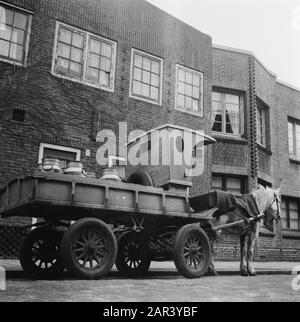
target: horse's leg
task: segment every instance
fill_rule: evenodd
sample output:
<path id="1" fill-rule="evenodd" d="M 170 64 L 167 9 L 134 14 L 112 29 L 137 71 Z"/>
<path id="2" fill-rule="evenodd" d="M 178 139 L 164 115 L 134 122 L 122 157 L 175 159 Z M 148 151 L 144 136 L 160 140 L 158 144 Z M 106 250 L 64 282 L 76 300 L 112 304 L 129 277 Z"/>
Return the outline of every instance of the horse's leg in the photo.
<path id="1" fill-rule="evenodd" d="M 240 272 L 241 276 L 249 276 L 247 268 L 247 264 L 246 260 L 247 254 L 247 247 L 248 233 L 246 234 L 242 234 L 240 237 L 240 257 L 241 255 L 240 264 Z"/>
<path id="2" fill-rule="evenodd" d="M 214 245 L 214 239 L 212 238 L 210 238 L 211 252 L 210 262 L 208 268 L 207 275 L 210 276 L 218 276 L 217 271 L 216 273 L 215 267 L 213 261 Z"/>
<path id="3" fill-rule="evenodd" d="M 256 273 L 252 265 L 254 248 L 256 241 L 259 235 L 259 224 L 257 221 L 251 228 L 249 236 L 248 244 L 247 261 L 247 270 L 250 276 L 256 276 Z"/>

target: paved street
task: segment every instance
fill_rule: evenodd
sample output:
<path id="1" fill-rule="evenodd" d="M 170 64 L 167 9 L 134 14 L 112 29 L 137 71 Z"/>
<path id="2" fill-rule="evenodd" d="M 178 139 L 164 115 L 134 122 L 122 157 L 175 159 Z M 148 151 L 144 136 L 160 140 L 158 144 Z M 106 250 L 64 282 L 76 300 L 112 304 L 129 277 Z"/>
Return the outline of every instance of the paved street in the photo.
<path id="1" fill-rule="evenodd" d="M 0 292 L 0 301 L 114 301 L 126 301 L 130 302 L 141 301 L 300 301 L 300 291 L 294 291 L 291 286 L 294 276 L 289 273 L 281 274 L 279 270 L 279 275 L 261 275 L 262 273 L 256 277 L 241 277 L 228 270 L 226 275 L 225 266 L 233 266 L 225 263 L 219 264 L 220 270 L 223 266 L 222 275 L 217 277 L 206 277 L 191 280 L 183 278 L 178 275 L 171 263 L 167 264 L 154 266 L 146 277 L 137 279 L 125 278 L 120 277 L 119 273 L 114 271 L 107 277 L 98 281 L 80 281 L 67 277 L 54 281 L 46 281 L 30 280 L 23 277 L 10 277 L 7 281 L 7 290 L 4 292 Z M 284 267 L 284 264 L 277 264 L 280 266 Z"/>

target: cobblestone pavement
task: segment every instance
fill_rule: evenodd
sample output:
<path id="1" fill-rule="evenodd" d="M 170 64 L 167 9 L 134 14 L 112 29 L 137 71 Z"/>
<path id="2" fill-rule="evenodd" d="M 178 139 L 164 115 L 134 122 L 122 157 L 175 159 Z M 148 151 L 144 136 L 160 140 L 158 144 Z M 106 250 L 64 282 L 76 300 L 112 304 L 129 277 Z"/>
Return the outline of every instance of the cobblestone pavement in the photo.
<path id="1" fill-rule="evenodd" d="M 262 275 L 255 277 L 226 276 L 210 277 L 203 277 L 199 279 L 186 279 L 179 276 L 170 276 L 158 272 L 154 272 L 145 278 L 135 279 L 121 278 L 114 274 L 101 280 L 95 281 L 83 281 L 66 278 L 60 280 L 50 281 L 43 281 L 23 279 L 11 279 L 7 281 L 6 287 L 6 291 L 0 291 L 0 302 L 11 301 L 99 301 L 107 302 L 116 301 L 132 302 L 141 301 L 212 301 L 300 301 L 300 291 L 294 291 L 291 286 L 294 275 Z"/>

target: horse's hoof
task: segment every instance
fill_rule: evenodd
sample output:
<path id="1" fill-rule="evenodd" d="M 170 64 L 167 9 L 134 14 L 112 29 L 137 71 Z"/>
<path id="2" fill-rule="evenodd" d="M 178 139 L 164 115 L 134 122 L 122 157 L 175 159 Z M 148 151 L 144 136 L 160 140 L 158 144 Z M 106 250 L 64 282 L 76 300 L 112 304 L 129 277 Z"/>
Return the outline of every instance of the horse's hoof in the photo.
<path id="1" fill-rule="evenodd" d="M 249 276 L 257 276 L 256 272 L 254 271 L 250 272 L 249 271 Z"/>
<path id="2" fill-rule="evenodd" d="M 246 271 L 242 271 L 241 274 L 242 277 L 249 277 L 250 276 L 248 272 Z"/>
<path id="3" fill-rule="evenodd" d="M 218 273 L 214 270 L 209 269 L 205 275 L 206 276 L 218 276 Z"/>

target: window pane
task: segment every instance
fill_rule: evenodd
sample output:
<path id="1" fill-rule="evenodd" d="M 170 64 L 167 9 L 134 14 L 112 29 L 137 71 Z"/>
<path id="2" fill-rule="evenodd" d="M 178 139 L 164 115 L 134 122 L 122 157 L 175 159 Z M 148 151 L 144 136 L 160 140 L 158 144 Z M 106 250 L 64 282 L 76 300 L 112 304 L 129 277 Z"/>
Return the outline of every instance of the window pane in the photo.
<path id="1" fill-rule="evenodd" d="M 2 39 L 10 41 L 12 33 L 12 28 L 8 26 L 5 26 L 5 29 L 1 30 L 0 31 L 0 39 Z"/>
<path id="2" fill-rule="evenodd" d="M 57 67 L 58 71 L 60 71 L 65 74 L 66 73 L 68 72 L 69 66 L 69 62 L 68 60 L 59 58 L 58 60 Z"/>
<path id="3" fill-rule="evenodd" d="M 151 85 L 158 87 L 159 85 L 159 76 L 155 74 L 151 74 Z"/>
<path id="4" fill-rule="evenodd" d="M 196 112 L 199 111 L 199 101 L 195 99 L 193 99 L 192 102 L 192 110 Z"/>
<path id="5" fill-rule="evenodd" d="M 8 25 L 12 26 L 13 24 L 13 22 L 14 12 L 8 9 L 7 9 L 0 5 L 0 21 L 5 24 Z"/>
<path id="6" fill-rule="evenodd" d="M 177 107 L 180 108 L 184 108 L 185 106 L 185 97 L 182 95 L 178 95 L 177 98 Z"/>
<path id="7" fill-rule="evenodd" d="M 158 100 L 159 98 L 159 92 L 158 88 L 154 87 L 151 87 L 151 96 L 150 94 L 151 99 Z"/>
<path id="8" fill-rule="evenodd" d="M 74 62 L 79 62 L 79 64 L 82 60 L 82 50 L 78 49 L 73 47 L 71 51 L 71 60 L 76 61 Z"/>
<path id="9" fill-rule="evenodd" d="M 71 44 L 71 39 L 72 35 L 71 31 L 68 30 L 63 28 L 60 28 L 60 32 L 59 41 L 69 44 Z"/>
<path id="10" fill-rule="evenodd" d="M 111 68 L 111 64 L 109 59 L 104 57 L 102 57 L 101 60 L 100 67 L 103 71 L 110 72 Z"/>
<path id="11" fill-rule="evenodd" d="M 99 56 L 95 54 L 90 54 L 89 57 L 89 66 L 91 67 L 98 68 L 99 70 L 100 64 L 100 56 Z"/>
<path id="12" fill-rule="evenodd" d="M 100 84 L 108 87 L 110 84 L 110 74 L 106 72 L 102 71 L 100 71 Z"/>
<path id="13" fill-rule="evenodd" d="M 151 72 L 156 74 L 160 74 L 160 66 L 158 62 L 152 61 L 151 70 Z"/>
<path id="14" fill-rule="evenodd" d="M 150 95 L 150 86 L 145 84 L 142 84 L 142 95 L 146 97 L 149 97 Z"/>
<path id="15" fill-rule="evenodd" d="M 200 85 L 200 77 L 199 76 L 194 74 L 193 77 L 193 86 L 199 87 Z"/>
<path id="16" fill-rule="evenodd" d="M 112 54 L 112 49 L 111 45 L 110 45 L 103 43 L 102 45 L 101 54 L 106 57 L 111 58 Z"/>
<path id="17" fill-rule="evenodd" d="M 60 45 L 59 43 L 58 52 L 58 56 L 63 57 L 69 59 L 70 57 L 70 51 L 71 47 L 67 45 L 61 43 Z"/>
<path id="18" fill-rule="evenodd" d="M 24 39 L 24 31 L 19 29 L 14 29 L 12 35 L 12 42 L 17 43 L 23 45 Z"/>
<path id="19" fill-rule="evenodd" d="M 178 85 L 178 93 L 183 94 L 184 96 L 185 92 L 185 83 L 179 82 Z"/>
<path id="20" fill-rule="evenodd" d="M 182 82 L 185 82 L 185 72 L 181 69 L 179 69 L 178 74 L 178 80 Z"/>
<path id="21" fill-rule="evenodd" d="M 75 33 L 73 33 L 72 45 L 75 47 L 82 48 L 83 48 L 83 39 L 84 39 L 82 35 Z"/>
<path id="22" fill-rule="evenodd" d="M 185 106 L 187 110 L 191 110 L 192 108 L 192 99 L 190 97 L 186 97 L 186 105 Z"/>
<path id="23" fill-rule="evenodd" d="M 95 53 L 100 54 L 101 48 L 101 42 L 97 40 L 91 38 L 89 44 L 89 51 Z"/>
<path id="24" fill-rule="evenodd" d="M 200 98 L 200 91 L 199 87 L 193 87 L 193 96 L 192 94 L 193 98 L 198 99 Z"/>
<path id="25" fill-rule="evenodd" d="M 221 103 L 215 102 L 214 101 L 212 106 L 213 108 L 212 118 L 213 117 L 212 121 L 213 125 L 212 130 L 218 132 L 222 132 L 222 107 Z"/>
<path id="26" fill-rule="evenodd" d="M 296 132 L 296 156 L 299 160 L 300 158 L 300 125 L 296 124 L 295 126 Z"/>
<path id="27" fill-rule="evenodd" d="M 288 135 L 289 149 L 289 153 L 290 155 L 294 155 L 294 143 L 293 128 L 293 124 L 290 122 L 288 122 Z"/>
<path id="28" fill-rule="evenodd" d="M 9 42 L 0 40 L 0 55 L 6 57 L 8 57 L 9 53 Z"/>
<path id="29" fill-rule="evenodd" d="M 71 62 L 70 65 L 70 75 L 76 78 L 80 79 L 82 74 L 82 69 L 81 71 L 82 67 L 81 64 L 75 63 L 76 62 Z"/>
<path id="30" fill-rule="evenodd" d="M 138 68 L 134 68 L 134 76 L 133 76 L 135 80 L 141 81 L 142 79 L 142 70 Z"/>
<path id="31" fill-rule="evenodd" d="M 192 78 L 193 80 L 192 73 L 188 72 L 187 72 L 186 73 L 186 83 L 188 84 L 192 84 Z"/>
<path id="32" fill-rule="evenodd" d="M 87 76 L 88 80 L 93 81 L 91 82 L 98 83 L 99 81 L 99 70 L 97 69 L 92 68 L 88 68 Z"/>
<path id="33" fill-rule="evenodd" d="M 133 89 L 132 87 L 133 94 L 141 95 L 142 91 L 141 87 L 142 85 L 141 83 L 137 81 L 133 81 Z"/>
<path id="34" fill-rule="evenodd" d="M 141 68 L 142 68 L 142 57 L 139 55 L 135 54 L 134 57 L 134 66 Z"/>
<path id="35" fill-rule="evenodd" d="M 213 92 L 212 95 L 212 100 L 215 101 L 221 102 L 222 100 L 222 94 L 221 93 Z"/>
<path id="36" fill-rule="evenodd" d="M 24 30 L 26 27 L 27 22 L 27 18 L 26 15 L 16 12 L 15 13 L 13 26 Z"/>
<path id="37" fill-rule="evenodd" d="M 144 71 L 143 72 L 143 82 L 149 84 L 150 84 L 150 72 Z"/>
<path id="38" fill-rule="evenodd" d="M 237 178 L 226 178 L 226 190 L 232 193 L 236 194 L 241 192 L 241 179 Z"/>
<path id="39" fill-rule="evenodd" d="M 239 96 L 227 94 L 225 95 L 226 103 L 227 103 L 236 104 L 234 105 L 239 105 Z"/>
<path id="40" fill-rule="evenodd" d="M 231 104 L 226 104 L 226 132 L 229 133 L 239 134 L 240 117 L 239 112 L 239 106 Z"/>
<path id="41" fill-rule="evenodd" d="M 149 59 L 145 58 L 143 58 L 143 69 L 149 71 L 151 70 L 151 61 Z"/>
<path id="42" fill-rule="evenodd" d="M 186 85 L 186 95 L 190 97 L 192 97 L 193 89 L 191 85 Z"/>
<path id="43" fill-rule="evenodd" d="M 214 176 L 212 178 L 212 189 L 215 190 L 222 190 L 222 177 Z"/>
<path id="44" fill-rule="evenodd" d="M 10 47 L 10 58 L 20 61 L 22 61 L 23 51 L 23 47 L 19 45 L 15 44 L 11 44 Z"/>

